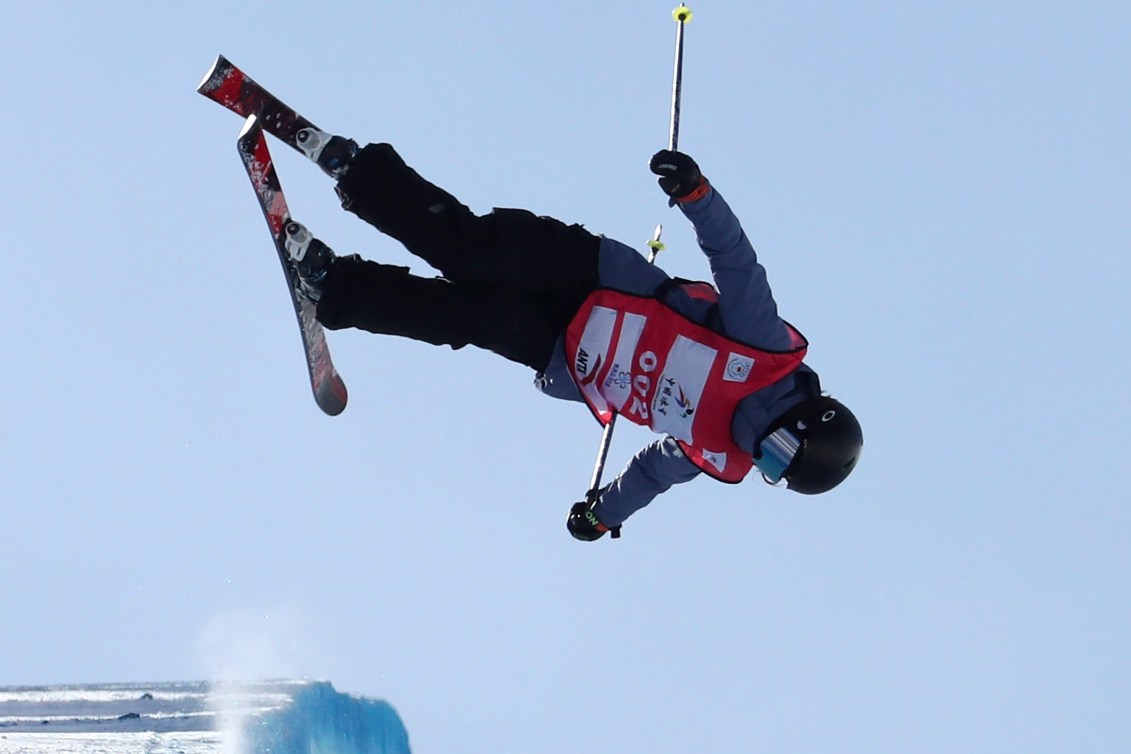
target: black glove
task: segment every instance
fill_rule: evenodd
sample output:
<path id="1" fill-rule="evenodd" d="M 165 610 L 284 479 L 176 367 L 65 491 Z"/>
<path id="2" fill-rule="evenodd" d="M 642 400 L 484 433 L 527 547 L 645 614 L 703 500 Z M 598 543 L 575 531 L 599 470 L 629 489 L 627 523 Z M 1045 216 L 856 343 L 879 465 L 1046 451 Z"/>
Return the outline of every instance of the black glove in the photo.
<path id="1" fill-rule="evenodd" d="M 675 201 L 685 200 L 705 187 L 707 183 L 695 161 L 687 155 L 677 151 L 661 150 L 652 157 L 649 166 L 651 171 L 660 176 L 658 182 L 661 189 Z"/>
<path id="2" fill-rule="evenodd" d="M 582 501 L 572 505 L 567 520 L 567 528 L 571 535 L 577 539 L 584 541 L 595 541 L 608 532 L 609 528 L 602 524 L 592 511 L 590 502 Z"/>

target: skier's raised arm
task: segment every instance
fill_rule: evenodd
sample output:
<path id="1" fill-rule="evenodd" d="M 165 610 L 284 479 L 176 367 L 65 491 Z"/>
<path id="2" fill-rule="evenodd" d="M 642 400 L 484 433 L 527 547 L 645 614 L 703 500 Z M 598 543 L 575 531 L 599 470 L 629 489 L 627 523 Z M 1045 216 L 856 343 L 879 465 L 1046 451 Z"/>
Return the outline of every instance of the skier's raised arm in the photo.
<path id="1" fill-rule="evenodd" d="M 779 315 L 764 268 L 759 262 L 755 251 L 734 213 L 718 191 L 710 185 L 693 159 L 684 153 L 662 150 L 652 157 L 650 167 L 659 177 L 660 187 L 692 223 L 696 231 L 698 243 L 708 260 L 719 297 L 719 314 L 727 335 L 746 343 L 772 349 L 786 348 L 789 344 L 789 334 Z"/>

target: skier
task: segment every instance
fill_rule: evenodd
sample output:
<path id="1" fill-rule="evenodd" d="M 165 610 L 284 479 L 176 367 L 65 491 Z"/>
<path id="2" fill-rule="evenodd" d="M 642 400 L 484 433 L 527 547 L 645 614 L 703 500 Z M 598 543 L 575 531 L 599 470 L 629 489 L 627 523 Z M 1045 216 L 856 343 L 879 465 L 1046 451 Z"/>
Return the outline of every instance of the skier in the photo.
<path id="1" fill-rule="evenodd" d="M 856 465 L 863 443 L 861 427 L 849 409 L 822 392 L 817 374 L 802 361 L 808 344 L 798 331 L 780 318 L 764 270 L 731 209 L 689 155 L 662 149 L 649 162 L 662 190 L 693 224 L 713 275 L 714 285 L 672 278 L 625 244 L 523 209 L 499 209 L 480 216 L 409 168 L 389 143 L 360 146 L 351 139 L 306 128 L 297 135 L 301 151 L 334 179 L 342 207 L 396 240 L 440 272 L 443 277 L 419 278 L 404 268 L 336 254 L 296 221 L 286 227 L 286 246 L 307 296 L 317 303 L 317 319 L 330 330 L 350 327 L 458 348 L 471 344 L 535 369 L 535 385 L 551 397 L 585 402 L 604 424 L 616 412 L 665 436 L 641 450 L 596 499 L 572 505 L 566 528 L 578 540 L 595 541 L 672 486 L 704 473 L 733 484 L 755 467 L 767 481 L 803 494 L 820 494 L 840 484 Z"/>

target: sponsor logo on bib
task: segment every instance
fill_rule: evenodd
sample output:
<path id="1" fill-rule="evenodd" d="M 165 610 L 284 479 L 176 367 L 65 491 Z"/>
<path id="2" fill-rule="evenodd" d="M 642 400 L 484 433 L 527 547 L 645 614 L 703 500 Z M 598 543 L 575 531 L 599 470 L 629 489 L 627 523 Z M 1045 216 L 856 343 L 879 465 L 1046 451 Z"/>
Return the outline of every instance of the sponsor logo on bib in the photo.
<path id="1" fill-rule="evenodd" d="M 745 382 L 751 374 L 755 361 L 753 358 L 739 354 L 731 353 L 729 356 L 724 376 L 724 381 L 735 382 Z"/>

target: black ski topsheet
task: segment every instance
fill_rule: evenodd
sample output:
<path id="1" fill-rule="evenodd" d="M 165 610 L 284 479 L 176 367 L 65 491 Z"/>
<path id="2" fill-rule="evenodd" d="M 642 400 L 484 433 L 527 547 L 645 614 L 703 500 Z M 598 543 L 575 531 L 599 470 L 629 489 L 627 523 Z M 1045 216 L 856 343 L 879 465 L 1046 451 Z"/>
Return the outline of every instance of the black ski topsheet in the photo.
<path id="1" fill-rule="evenodd" d="M 311 385 L 316 403 L 327 415 L 336 416 L 345 409 L 348 397 L 345 385 L 334 367 L 327 344 L 323 327 L 317 322 L 315 305 L 301 293 L 298 277 L 290 261 L 284 245 L 284 229 L 291 218 L 267 144 L 259 117 L 250 113 L 238 137 L 237 146 L 266 220 L 287 281 L 302 337 Z"/>
<path id="2" fill-rule="evenodd" d="M 299 130 L 309 127 L 317 130 L 316 126 L 262 87 L 220 54 L 197 88 L 198 92 L 243 117 L 258 116 L 261 128 L 275 136 L 300 152 L 295 136 Z"/>

